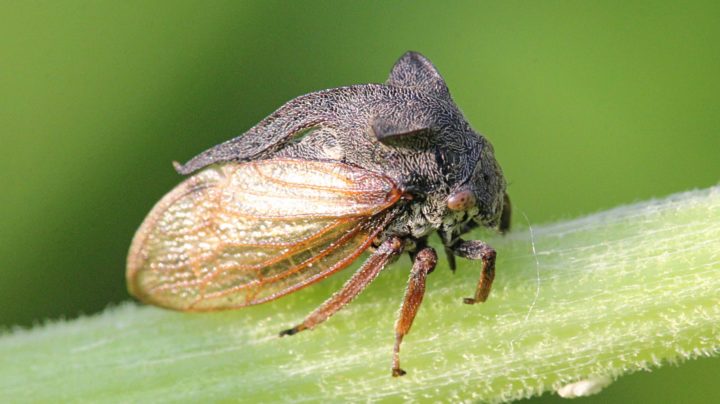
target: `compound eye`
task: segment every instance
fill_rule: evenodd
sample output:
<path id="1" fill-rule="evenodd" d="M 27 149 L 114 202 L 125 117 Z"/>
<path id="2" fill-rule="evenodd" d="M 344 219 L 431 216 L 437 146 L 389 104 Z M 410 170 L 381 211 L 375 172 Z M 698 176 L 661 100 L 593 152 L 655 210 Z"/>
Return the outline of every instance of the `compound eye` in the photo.
<path id="1" fill-rule="evenodd" d="M 447 205 L 450 210 L 457 211 L 464 211 L 468 210 L 476 205 L 476 199 L 473 192 L 467 188 L 461 188 L 451 193 L 447 200 Z"/>

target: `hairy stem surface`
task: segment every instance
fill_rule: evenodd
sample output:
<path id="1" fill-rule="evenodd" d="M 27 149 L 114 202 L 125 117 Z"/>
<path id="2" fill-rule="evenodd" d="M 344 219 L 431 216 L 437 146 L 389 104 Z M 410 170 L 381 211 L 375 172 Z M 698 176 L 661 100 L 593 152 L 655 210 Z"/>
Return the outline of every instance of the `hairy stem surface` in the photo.
<path id="1" fill-rule="evenodd" d="M 621 374 L 693 357 L 718 354 L 720 344 L 720 186 L 618 208 L 571 221 L 517 230 L 505 237 L 477 233 L 472 236 L 483 237 L 498 251 L 497 276 L 488 302 L 472 306 L 461 303 L 476 284 L 480 263 L 459 259 L 457 273 L 453 277 L 441 255 L 438 267 L 427 279 L 427 293 L 411 333 L 403 340 L 403 367 L 409 374 L 399 379 L 390 376 L 395 319 L 410 265 L 405 257 L 392 266 L 358 299 L 318 329 L 288 338 L 277 337 L 279 331 L 298 322 L 344 282 L 351 270 L 306 290 L 268 304 L 232 312 L 205 314 L 183 314 L 127 303 L 98 315 L 9 332 L 0 337 L 0 402 L 23 400 L 142 401 L 173 400 L 322 401 L 340 397 L 353 401 L 385 398 L 501 401 L 540 393 L 583 379 L 611 380 Z"/>

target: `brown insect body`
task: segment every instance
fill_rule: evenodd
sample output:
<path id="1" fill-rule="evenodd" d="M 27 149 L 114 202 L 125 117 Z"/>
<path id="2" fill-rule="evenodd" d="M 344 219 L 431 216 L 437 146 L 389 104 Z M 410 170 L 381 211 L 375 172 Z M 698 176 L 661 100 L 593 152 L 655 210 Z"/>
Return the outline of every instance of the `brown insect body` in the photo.
<path id="1" fill-rule="evenodd" d="M 481 241 L 463 241 L 458 237 L 477 224 L 507 230 L 511 218 L 504 179 L 490 143 L 471 129 L 451 98 L 442 77 L 425 57 L 410 51 L 397 62 L 386 84 L 357 85 L 312 93 L 294 99 L 241 136 L 207 150 L 176 169 L 183 174 L 195 173 L 159 202 L 137 232 L 129 254 L 127 275 L 130 292 L 145 302 L 183 311 L 232 309 L 271 300 L 323 279 L 350 264 L 368 247 L 375 251 L 343 288 L 297 326 L 280 334 L 289 335 L 318 325 L 354 298 L 383 268 L 405 250 L 415 260 L 396 328 L 392 375 L 404 375 L 399 366 L 400 341 L 409 330 L 424 294 L 425 276 L 434 269 L 437 254 L 425 243 L 432 231 L 438 231 L 449 255 L 482 260 L 482 273 L 474 297 L 465 299 L 466 304 L 486 300 L 494 275 L 495 251 Z"/>

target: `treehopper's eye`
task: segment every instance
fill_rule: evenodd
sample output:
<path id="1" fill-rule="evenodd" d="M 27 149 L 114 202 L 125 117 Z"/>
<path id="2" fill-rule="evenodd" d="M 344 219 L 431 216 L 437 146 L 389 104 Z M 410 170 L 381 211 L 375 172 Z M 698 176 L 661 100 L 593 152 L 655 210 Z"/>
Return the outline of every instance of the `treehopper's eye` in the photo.
<path id="1" fill-rule="evenodd" d="M 457 211 L 465 211 L 471 208 L 476 206 L 476 199 L 473 192 L 467 188 L 461 188 L 451 193 L 447 200 L 447 205 L 450 210 Z"/>

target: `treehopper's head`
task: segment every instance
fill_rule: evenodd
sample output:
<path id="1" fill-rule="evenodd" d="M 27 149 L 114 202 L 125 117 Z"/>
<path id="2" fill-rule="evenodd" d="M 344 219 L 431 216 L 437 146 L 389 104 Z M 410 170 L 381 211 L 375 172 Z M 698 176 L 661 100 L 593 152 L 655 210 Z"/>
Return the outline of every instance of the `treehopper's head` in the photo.
<path id="1" fill-rule="evenodd" d="M 411 142 L 415 136 L 429 138 L 435 149 L 436 163 L 445 180 L 448 190 L 445 202 L 449 216 L 465 217 L 473 220 L 480 225 L 494 227 L 502 223 L 503 206 L 510 203 L 505 192 L 506 185 L 502 171 L 494 155 L 494 151 L 490 142 L 471 128 L 452 99 L 446 83 L 438 71 L 427 58 L 416 52 L 407 52 L 395 64 L 386 84 L 410 89 L 428 97 L 427 108 L 407 111 L 399 111 L 391 117 L 379 118 L 373 125 L 373 130 L 381 141 L 397 144 Z"/>

